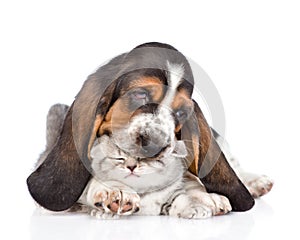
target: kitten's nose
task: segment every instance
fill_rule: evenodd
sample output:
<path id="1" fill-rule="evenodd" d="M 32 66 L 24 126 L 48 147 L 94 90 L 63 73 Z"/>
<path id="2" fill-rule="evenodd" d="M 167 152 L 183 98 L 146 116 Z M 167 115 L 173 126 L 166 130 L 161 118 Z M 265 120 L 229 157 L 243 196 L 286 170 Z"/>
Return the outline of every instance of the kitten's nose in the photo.
<path id="1" fill-rule="evenodd" d="M 134 165 L 132 166 L 127 166 L 127 168 L 131 170 L 132 173 L 134 170 L 137 166 L 138 165 Z"/>

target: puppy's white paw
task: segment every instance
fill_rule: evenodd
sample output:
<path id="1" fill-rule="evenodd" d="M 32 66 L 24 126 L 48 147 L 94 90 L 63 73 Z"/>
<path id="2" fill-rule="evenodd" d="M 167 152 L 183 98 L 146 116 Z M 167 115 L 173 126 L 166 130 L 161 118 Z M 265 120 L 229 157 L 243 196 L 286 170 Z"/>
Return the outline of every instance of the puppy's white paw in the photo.
<path id="1" fill-rule="evenodd" d="M 191 208 L 192 209 L 197 213 L 193 215 L 192 218 L 197 219 L 203 219 L 211 217 L 213 215 L 213 211 L 212 213 L 211 209 L 204 205 L 200 205 L 196 204 L 197 205 L 192 205 Z"/>
<path id="2" fill-rule="evenodd" d="M 272 179 L 267 176 L 263 175 L 259 176 L 258 176 L 252 180 L 246 182 L 246 186 L 251 194 L 254 198 L 257 198 L 264 195 L 270 191 L 272 189 L 274 182 Z"/>
<path id="3" fill-rule="evenodd" d="M 186 209 L 182 209 L 179 211 L 173 210 L 173 211 L 171 210 L 169 214 L 171 215 L 169 216 L 173 216 L 181 218 L 192 219 L 203 219 L 208 218 L 212 216 L 212 213 L 210 209 L 205 206 L 194 206 L 192 205 L 185 208 Z"/>
<path id="4" fill-rule="evenodd" d="M 224 196 L 218 194 L 212 193 L 208 193 L 201 188 L 193 188 L 189 190 L 188 189 L 187 193 L 193 200 L 193 202 L 197 205 L 205 206 L 205 207 L 209 208 L 214 216 L 219 215 L 223 215 L 231 211 L 232 209 L 231 205 L 228 199 Z"/>
<path id="5" fill-rule="evenodd" d="M 198 197 L 194 200 L 196 201 L 203 205 L 207 207 L 212 210 L 212 215 L 216 216 L 221 215 L 223 215 L 231 211 L 232 209 L 232 208 L 228 199 L 224 196 L 218 194 L 212 193 L 202 193 L 201 196 L 202 194 L 201 198 Z"/>
<path id="6" fill-rule="evenodd" d="M 178 196 L 172 204 L 169 210 L 169 215 L 172 216 L 182 218 L 194 219 L 199 218 L 207 218 L 212 216 L 212 212 L 211 209 L 205 206 L 194 202 L 189 196 L 183 194 L 179 196 Z"/>

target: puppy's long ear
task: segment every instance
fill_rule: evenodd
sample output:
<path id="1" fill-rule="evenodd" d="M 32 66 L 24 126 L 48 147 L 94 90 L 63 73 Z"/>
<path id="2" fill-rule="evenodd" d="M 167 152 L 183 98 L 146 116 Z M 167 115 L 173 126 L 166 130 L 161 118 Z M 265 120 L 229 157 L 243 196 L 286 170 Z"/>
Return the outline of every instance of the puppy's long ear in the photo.
<path id="1" fill-rule="evenodd" d="M 183 126 L 181 132 L 182 139 L 185 140 L 187 148 L 191 151 L 188 157 L 188 161 L 192 163 L 189 169 L 192 173 L 199 177 L 205 186 L 208 192 L 214 192 L 225 196 L 229 199 L 234 211 L 245 211 L 251 209 L 254 204 L 254 200 L 251 195 L 230 166 L 220 148 L 215 140 L 207 123 L 197 103 L 194 100 L 194 113 L 190 118 Z"/>
<path id="2" fill-rule="evenodd" d="M 46 208 L 53 211 L 60 211 L 65 210 L 72 206 L 77 201 L 89 180 L 90 174 L 82 163 L 77 153 L 76 146 L 75 148 L 72 132 L 72 117 L 73 107 L 72 105 L 66 116 L 60 136 L 53 148 L 44 161 L 27 179 L 28 188 L 30 193 L 37 203 Z"/>
<path id="3" fill-rule="evenodd" d="M 43 162 L 27 179 L 28 190 L 37 203 L 43 207 L 53 211 L 60 211 L 68 209 L 78 200 L 90 178 L 90 161 L 89 152 L 104 117 L 110 106 L 116 85 L 116 81 L 112 81 L 109 73 L 106 69 L 110 66 L 105 66 L 101 68 L 87 80 L 66 115 L 60 135 L 56 143 Z"/>

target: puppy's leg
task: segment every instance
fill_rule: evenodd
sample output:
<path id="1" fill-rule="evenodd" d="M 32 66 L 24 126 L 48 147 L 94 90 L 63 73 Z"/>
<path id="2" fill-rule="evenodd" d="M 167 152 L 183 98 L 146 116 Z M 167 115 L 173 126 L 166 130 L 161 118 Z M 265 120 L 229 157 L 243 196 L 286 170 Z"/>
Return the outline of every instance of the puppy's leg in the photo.
<path id="1" fill-rule="evenodd" d="M 188 172 L 187 172 L 184 177 L 184 188 L 187 195 L 193 200 L 193 204 L 196 205 L 204 207 L 202 208 L 207 208 L 211 211 L 211 215 L 223 215 L 231 211 L 233 209 L 232 208 L 228 199 L 224 196 L 218 194 L 212 193 L 207 193 L 204 186 L 202 184 L 197 177 L 192 174 Z"/>
<path id="2" fill-rule="evenodd" d="M 104 183 L 98 181 L 94 178 L 92 178 L 81 196 L 78 202 L 82 204 L 90 206 L 92 208 L 91 215 L 96 217 L 105 219 L 114 218 L 118 218 L 119 216 L 130 215 L 138 211 L 139 207 L 140 198 L 138 194 L 124 184 L 114 181 L 102 182 Z"/>
<path id="3" fill-rule="evenodd" d="M 239 170 L 238 176 L 239 174 L 240 178 L 247 188 L 251 194 L 254 198 L 257 198 L 266 194 L 272 189 L 274 183 L 272 179 L 265 175 L 260 175 L 247 172 L 243 171 L 244 170 Z"/>
<path id="4" fill-rule="evenodd" d="M 175 217 L 193 219 L 202 219 L 207 218 L 212 216 L 212 210 L 208 207 L 200 202 L 192 198 L 189 194 L 184 191 L 182 191 L 182 192 L 176 195 L 175 195 L 173 199 L 171 199 L 171 204 L 169 205 L 165 205 L 162 209 L 162 213 L 163 215 L 167 215 Z"/>
<path id="5" fill-rule="evenodd" d="M 220 147 L 225 155 L 225 156 L 229 163 L 241 180 L 245 185 L 253 197 L 256 198 L 264 195 L 269 192 L 272 188 L 274 183 L 272 179 L 265 175 L 261 175 L 247 172 L 242 169 L 237 158 L 233 156 L 229 148 L 229 145 L 226 140 L 219 135 L 216 131 L 212 129 L 215 138 Z"/>

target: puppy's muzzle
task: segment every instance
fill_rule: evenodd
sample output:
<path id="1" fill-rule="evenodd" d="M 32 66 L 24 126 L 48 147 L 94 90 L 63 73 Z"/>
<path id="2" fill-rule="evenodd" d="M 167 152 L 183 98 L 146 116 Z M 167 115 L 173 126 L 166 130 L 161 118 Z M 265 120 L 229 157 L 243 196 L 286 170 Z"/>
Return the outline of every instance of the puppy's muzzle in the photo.
<path id="1" fill-rule="evenodd" d="M 169 145 L 170 145 L 170 140 L 166 137 L 162 137 L 166 134 L 164 132 L 160 132 L 160 134 L 155 133 L 151 133 L 149 134 L 142 132 L 144 133 L 139 134 L 139 135 L 136 140 L 137 145 L 139 148 L 139 155 L 140 155 L 144 157 L 154 157 L 158 155 Z"/>
<path id="2" fill-rule="evenodd" d="M 175 137 L 174 133 L 175 125 L 175 121 L 169 109 L 163 109 L 156 104 L 152 103 L 143 106 L 136 110 L 131 119 L 126 129 L 120 131 L 112 135 L 115 139 L 116 144 L 122 149 L 138 157 L 145 158 L 156 157 L 169 146 L 173 145 L 172 143 Z"/>

